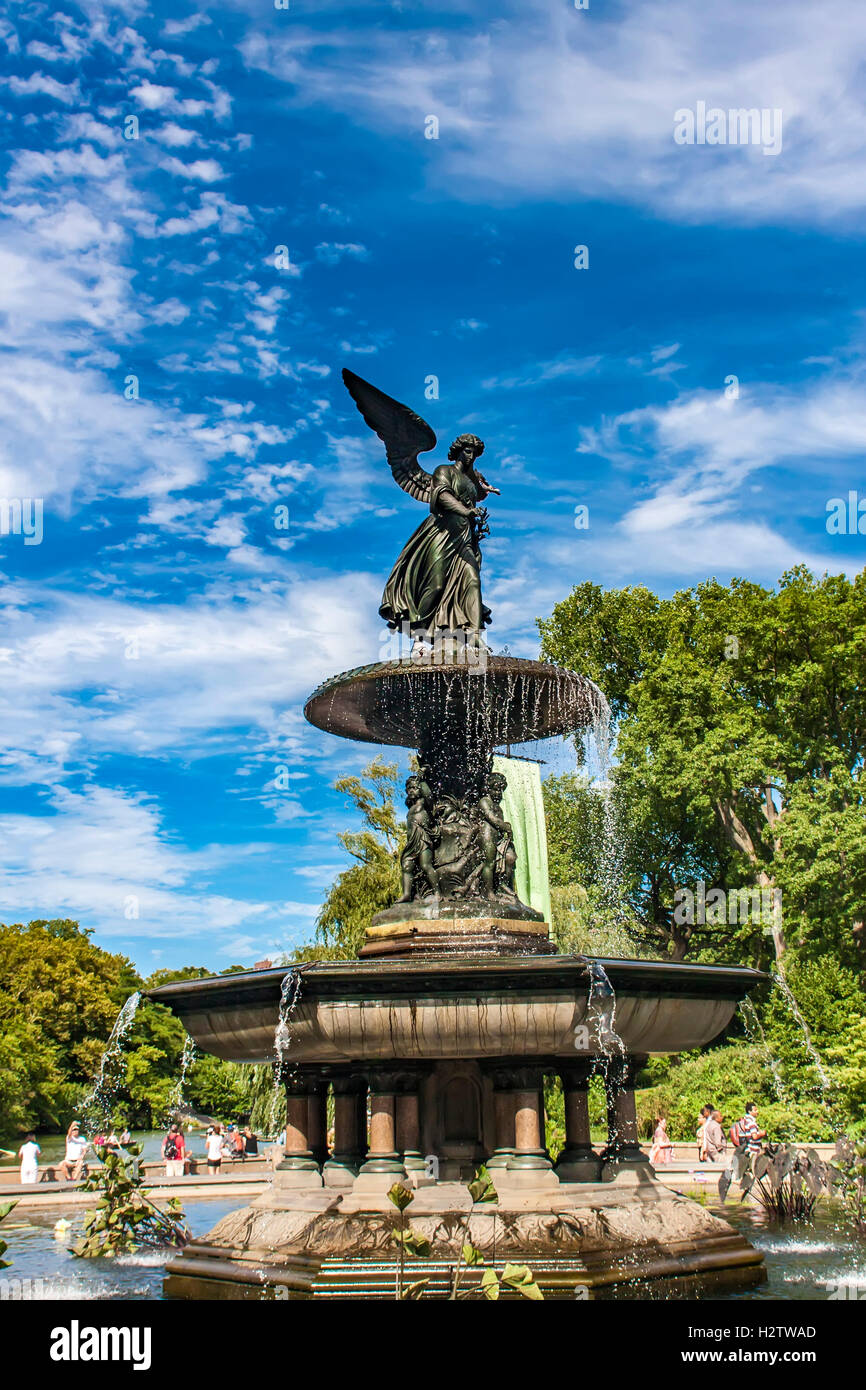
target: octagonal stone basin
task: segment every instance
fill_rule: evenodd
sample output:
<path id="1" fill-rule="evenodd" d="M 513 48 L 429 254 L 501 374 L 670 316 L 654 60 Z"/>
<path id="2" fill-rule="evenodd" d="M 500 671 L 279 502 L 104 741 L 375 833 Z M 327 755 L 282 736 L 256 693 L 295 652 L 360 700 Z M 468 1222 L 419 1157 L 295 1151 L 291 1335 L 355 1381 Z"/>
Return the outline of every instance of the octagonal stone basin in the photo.
<path id="1" fill-rule="evenodd" d="M 285 1060 L 302 1064 L 404 1060 L 569 1057 L 596 1051 L 589 1003 L 593 958 L 565 955 L 485 959 L 319 962 L 290 969 L 301 972 L 299 997 L 289 1019 L 290 1043 Z M 751 968 L 598 958 L 616 994 L 615 1027 L 629 1054 L 676 1053 L 709 1044 L 727 1027 L 739 1002 L 765 976 Z M 166 984 L 149 992 L 149 997 L 173 1010 L 200 1048 L 225 1060 L 263 1063 L 274 1059 L 274 1037 L 286 967 Z M 575 1030 L 588 1022 L 589 1041 Z"/>

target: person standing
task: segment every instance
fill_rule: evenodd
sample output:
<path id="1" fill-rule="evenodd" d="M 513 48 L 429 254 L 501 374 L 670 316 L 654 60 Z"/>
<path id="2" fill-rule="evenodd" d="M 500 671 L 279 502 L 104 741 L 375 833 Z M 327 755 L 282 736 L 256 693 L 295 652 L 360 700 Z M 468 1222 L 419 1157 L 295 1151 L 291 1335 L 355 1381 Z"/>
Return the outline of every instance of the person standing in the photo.
<path id="1" fill-rule="evenodd" d="M 707 1160 L 711 1162 L 719 1161 L 724 1156 L 727 1145 L 726 1137 L 721 1123 L 722 1117 L 718 1110 L 714 1110 L 708 1118 L 704 1128 L 704 1143 Z"/>
<path id="2" fill-rule="evenodd" d="M 208 1130 L 206 1138 L 206 1148 L 208 1173 L 212 1175 L 218 1175 L 221 1165 L 223 1142 L 220 1124 L 217 1124 Z"/>
<path id="3" fill-rule="evenodd" d="M 740 1147 L 753 1157 L 762 1151 L 762 1141 L 766 1136 L 766 1131 L 759 1128 L 757 1117 L 758 1106 L 753 1100 L 746 1104 L 744 1115 L 737 1125 L 740 1138 Z"/>
<path id="4" fill-rule="evenodd" d="M 699 1116 L 695 1135 L 698 1147 L 698 1162 L 706 1162 L 705 1135 L 706 1121 L 712 1113 L 713 1107 L 709 1105 L 705 1105 L 701 1109 Z"/>
<path id="5" fill-rule="evenodd" d="M 244 1143 L 246 1155 L 253 1156 L 258 1156 L 258 1146 L 257 1137 L 248 1125 L 244 1130 Z"/>
<path id="6" fill-rule="evenodd" d="M 18 1156 L 21 1160 L 20 1171 L 20 1183 L 25 1184 L 34 1184 L 38 1182 L 38 1161 L 41 1150 L 35 1139 L 35 1133 L 31 1131 L 26 1134 L 24 1142 L 19 1149 Z"/>
<path id="7" fill-rule="evenodd" d="M 162 1143 L 162 1155 L 165 1161 L 165 1170 L 166 1176 L 183 1176 L 185 1169 L 185 1143 L 183 1135 L 177 1124 L 172 1123 Z"/>
<path id="8" fill-rule="evenodd" d="M 673 1146 L 667 1132 L 667 1122 L 665 1118 L 659 1115 L 653 1137 L 653 1141 L 650 1153 L 650 1163 L 655 1166 L 671 1164 L 673 1155 Z"/>

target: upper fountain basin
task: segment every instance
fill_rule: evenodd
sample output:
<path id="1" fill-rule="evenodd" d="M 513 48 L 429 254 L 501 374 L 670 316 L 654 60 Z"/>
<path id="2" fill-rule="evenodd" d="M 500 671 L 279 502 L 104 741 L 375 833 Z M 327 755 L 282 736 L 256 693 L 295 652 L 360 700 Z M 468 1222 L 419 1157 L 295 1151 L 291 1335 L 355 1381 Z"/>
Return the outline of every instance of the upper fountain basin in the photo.
<path id="1" fill-rule="evenodd" d="M 301 1064 L 485 1058 L 572 1058 L 598 1050 L 589 1002 L 593 960 L 579 955 L 486 959 L 318 962 L 303 966 L 298 999 L 289 1019 L 288 1061 Z M 616 993 L 615 1027 L 629 1054 L 674 1053 L 705 1046 L 727 1027 L 738 1004 L 764 976 L 749 968 L 598 958 Z M 149 992 L 150 998 L 173 1009 L 200 1048 L 223 1059 L 244 1062 L 271 1062 L 285 967 L 166 984 Z"/>
<path id="2" fill-rule="evenodd" d="M 433 730 L 439 718 L 471 731 L 492 747 L 570 733 L 591 724 L 603 709 L 603 696 L 588 678 L 548 663 L 485 654 L 480 665 L 428 665 L 409 659 L 371 664 L 329 678 L 311 695 L 304 709 L 306 719 L 320 729 L 355 740 L 417 748 Z"/>

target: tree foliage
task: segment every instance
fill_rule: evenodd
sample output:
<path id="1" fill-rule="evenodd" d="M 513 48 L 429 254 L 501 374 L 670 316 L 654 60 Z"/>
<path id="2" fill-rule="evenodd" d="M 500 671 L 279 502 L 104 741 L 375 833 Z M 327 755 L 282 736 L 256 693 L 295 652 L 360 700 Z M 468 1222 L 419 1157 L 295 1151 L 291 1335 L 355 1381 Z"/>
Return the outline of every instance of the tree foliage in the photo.
<path id="1" fill-rule="evenodd" d="M 338 841 L 356 862 L 339 874 L 327 895 L 319 914 L 316 925 L 317 945 L 295 953 L 295 959 L 343 959 L 356 957 L 364 942 L 364 932 L 372 916 L 394 902 L 400 893 L 399 856 L 405 841 L 404 825 L 398 821 L 394 800 L 397 783 L 397 765 L 384 763 L 378 755 L 359 775 L 340 778 L 335 784 L 336 790 L 346 795 L 350 806 L 361 816 L 362 828 L 338 833 Z"/>
<path id="2" fill-rule="evenodd" d="M 643 1093 L 643 1119 L 664 1112 L 675 1137 L 690 1136 L 699 1107 L 712 1099 L 730 1114 L 748 1097 L 756 1099 L 779 1137 L 817 1138 L 863 1127 L 866 1021 L 863 982 L 866 965 L 866 820 L 864 796 L 866 734 L 866 574 L 817 578 L 800 566 L 785 574 L 774 590 L 741 579 L 724 586 L 715 579 L 662 600 L 642 586 L 611 591 L 581 583 L 541 624 L 543 655 L 594 678 L 610 702 L 617 738 L 607 811 L 615 816 L 620 894 L 616 914 L 636 953 L 753 964 L 782 974 L 799 1002 L 821 1065 L 814 1062 L 801 1025 L 778 986 L 757 995 L 759 1036 L 746 1041 L 736 1021 L 728 1041 L 702 1057 L 650 1064 L 654 1085 Z M 607 946 L 610 925 L 598 908 L 610 905 L 602 797 L 584 776 L 550 782 L 545 789 L 556 935 L 597 951 Z M 701 883 L 722 890 L 728 907 L 716 920 L 678 912 L 678 890 Z M 764 904 L 743 910 L 739 891 L 765 890 Z M 766 903 L 778 895 L 782 911 L 767 918 Z"/>

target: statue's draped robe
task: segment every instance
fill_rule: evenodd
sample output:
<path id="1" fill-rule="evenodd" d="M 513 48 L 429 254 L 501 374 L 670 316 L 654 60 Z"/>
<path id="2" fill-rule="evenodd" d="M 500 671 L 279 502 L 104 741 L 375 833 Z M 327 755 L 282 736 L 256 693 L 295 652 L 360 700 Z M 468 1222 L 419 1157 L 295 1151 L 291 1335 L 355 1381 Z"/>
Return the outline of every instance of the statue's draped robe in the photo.
<path id="1" fill-rule="evenodd" d="M 481 602 L 480 573 L 480 553 L 473 544 L 469 518 L 447 509 L 442 503 L 443 494 L 450 493 L 466 506 L 476 506 L 479 494 L 473 480 L 449 465 L 441 465 L 434 470 L 429 515 L 404 546 L 386 585 L 379 613 L 393 628 L 405 622 L 429 629 L 443 628 L 452 631 L 475 629 L 478 625 L 477 614 L 481 613 L 481 627 L 491 622 L 491 612 Z"/>

